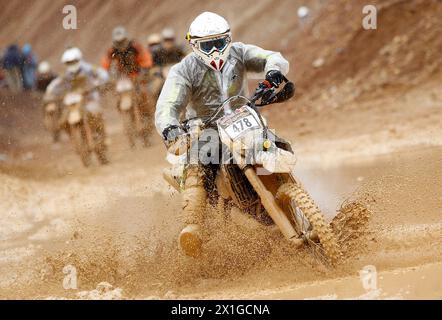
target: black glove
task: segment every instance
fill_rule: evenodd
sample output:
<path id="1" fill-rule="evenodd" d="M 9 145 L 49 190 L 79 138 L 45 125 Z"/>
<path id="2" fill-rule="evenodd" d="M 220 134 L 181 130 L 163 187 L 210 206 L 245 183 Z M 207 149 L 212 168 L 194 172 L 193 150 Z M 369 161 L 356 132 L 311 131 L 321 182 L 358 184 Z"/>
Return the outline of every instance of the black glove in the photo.
<path id="1" fill-rule="evenodd" d="M 185 134 L 185 132 L 180 126 L 176 125 L 172 125 L 164 129 L 162 133 L 164 141 L 169 145 L 173 144 L 178 138 L 180 136 L 184 134 Z"/>
<path id="2" fill-rule="evenodd" d="M 278 70 L 271 70 L 267 72 L 266 76 L 266 80 L 271 83 L 274 87 L 278 88 L 280 84 L 284 81 L 285 78 L 283 74 Z"/>

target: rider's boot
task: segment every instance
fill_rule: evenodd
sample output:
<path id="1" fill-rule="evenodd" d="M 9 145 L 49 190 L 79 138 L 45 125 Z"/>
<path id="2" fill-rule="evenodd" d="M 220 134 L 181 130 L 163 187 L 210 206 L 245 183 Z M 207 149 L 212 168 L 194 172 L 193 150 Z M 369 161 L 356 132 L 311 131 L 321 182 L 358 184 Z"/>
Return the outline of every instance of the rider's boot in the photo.
<path id="1" fill-rule="evenodd" d="M 182 209 L 183 220 L 186 226 L 181 232 L 179 236 L 179 245 L 183 252 L 188 256 L 196 258 L 201 254 L 202 246 L 201 224 L 203 223 L 205 210 L 207 194 L 204 187 L 202 170 L 197 166 L 189 166 L 187 169 L 187 175 L 183 193 L 183 211 Z"/>

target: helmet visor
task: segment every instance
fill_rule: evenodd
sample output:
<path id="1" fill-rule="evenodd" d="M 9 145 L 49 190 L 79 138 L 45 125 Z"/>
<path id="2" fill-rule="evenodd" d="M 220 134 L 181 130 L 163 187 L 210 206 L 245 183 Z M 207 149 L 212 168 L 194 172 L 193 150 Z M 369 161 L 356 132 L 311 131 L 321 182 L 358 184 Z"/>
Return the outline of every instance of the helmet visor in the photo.
<path id="1" fill-rule="evenodd" d="M 68 73 L 77 73 L 79 71 L 81 64 L 82 63 L 78 60 L 73 60 L 75 61 L 69 61 L 65 63 L 66 69 Z"/>
<path id="2" fill-rule="evenodd" d="M 207 40 L 205 41 L 199 41 L 199 47 L 201 51 L 207 54 L 209 54 L 216 50 L 221 52 L 226 48 L 229 43 L 229 37 L 226 37 L 228 36 L 220 38 Z"/>

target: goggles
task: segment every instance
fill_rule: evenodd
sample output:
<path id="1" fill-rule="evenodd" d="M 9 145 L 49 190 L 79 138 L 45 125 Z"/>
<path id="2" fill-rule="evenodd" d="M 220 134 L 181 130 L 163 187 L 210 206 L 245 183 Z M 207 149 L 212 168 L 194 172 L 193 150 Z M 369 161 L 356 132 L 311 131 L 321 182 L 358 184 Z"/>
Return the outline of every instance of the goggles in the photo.
<path id="1" fill-rule="evenodd" d="M 221 52 L 226 48 L 230 41 L 230 37 L 226 36 L 223 37 L 214 39 L 212 39 L 203 41 L 203 40 L 198 41 L 198 44 L 201 51 L 207 54 L 209 54 L 216 50 L 217 51 Z"/>
<path id="2" fill-rule="evenodd" d="M 65 65 L 69 67 L 70 66 L 74 66 L 80 63 L 80 60 L 72 60 L 74 61 L 69 61 L 65 62 Z"/>

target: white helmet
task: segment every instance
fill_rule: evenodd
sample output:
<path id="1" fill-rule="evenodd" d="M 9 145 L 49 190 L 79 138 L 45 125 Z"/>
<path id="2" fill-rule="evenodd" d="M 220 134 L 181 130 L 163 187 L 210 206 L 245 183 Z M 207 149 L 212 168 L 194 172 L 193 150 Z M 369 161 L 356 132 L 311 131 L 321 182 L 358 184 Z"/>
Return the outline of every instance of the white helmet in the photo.
<path id="1" fill-rule="evenodd" d="M 155 34 L 151 34 L 147 39 L 147 42 L 149 46 L 151 46 L 156 45 L 161 43 L 161 38 L 160 34 L 157 33 L 153 33 Z"/>
<path id="2" fill-rule="evenodd" d="M 229 54 L 231 43 L 231 38 L 230 27 L 227 21 L 223 17 L 211 12 L 204 12 L 197 17 L 191 24 L 187 35 L 187 39 L 191 45 L 194 52 L 204 63 L 215 71 L 219 71 L 222 69 Z"/>
<path id="3" fill-rule="evenodd" d="M 127 30 L 122 26 L 118 26 L 113 30 L 112 35 L 112 39 L 114 47 L 120 50 L 122 50 L 126 49 L 129 44 L 129 36 Z"/>
<path id="4" fill-rule="evenodd" d="M 162 36 L 163 40 L 175 40 L 176 36 L 175 35 L 175 31 L 171 28 L 164 28 L 162 32 Z"/>
<path id="5" fill-rule="evenodd" d="M 81 65 L 81 61 L 83 57 L 81 50 L 76 47 L 73 47 L 68 49 L 64 52 L 62 56 L 61 61 L 66 67 L 68 73 L 77 73 L 79 70 Z"/>
<path id="6" fill-rule="evenodd" d="M 38 73 L 42 74 L 46 74 L 50 72 L 51 71 L 51 67 L 48 61 L 43 61 L 39 63 L 38 68 Z"/>
<path id="7" fill-rule="evenodd" d="M 123 26 L 118 26 L 112 30 L 112 40 L 115 42 L 120 42 L 127 39 L 128 38 L 128 34 L 126 30 Z"/>

